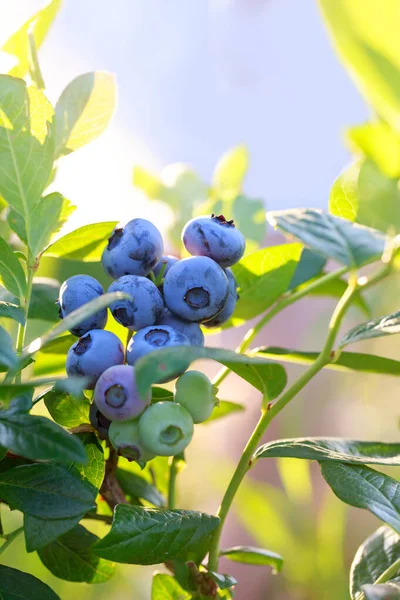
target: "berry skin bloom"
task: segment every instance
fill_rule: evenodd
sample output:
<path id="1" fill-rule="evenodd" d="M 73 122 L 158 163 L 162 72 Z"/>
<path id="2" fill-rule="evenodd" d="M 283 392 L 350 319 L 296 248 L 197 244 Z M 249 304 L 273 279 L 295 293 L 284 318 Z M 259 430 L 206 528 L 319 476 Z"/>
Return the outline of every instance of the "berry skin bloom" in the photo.
<path id="1" fill-rule="evenodd" d="M 175 402 L 185 407 L 188 412 L 190 413 L 195 424 L 204 422 L 210 417 L 212 412 L 218 401 L 216 397 L 217 389 L 211 382 L 207 376 L 201 372 L 193 370 L 185 373 L 177 380 L 175 388 Z"/>
<path id="2" fill-rule="evenodd" d="M 178 317 L 187 321 L 200 323 L 212 319 L 224 308 L 229 292 L 229 286 L 227 277 L 224 271 L 218 264 L 208 257 L 199 256 L 184 259 L 175 264 L 168 273 L 164 281 L 164 297 L 167 308 Z"/>
<path id="3" fill-rule="evenodd" d="M 226 268 L 225 272 L 227 276 L 229 284 L 229 293 L 228 298 L 224 307 L 220 313 L 215 317 L 209 321 L 205 322 L 204 325 L 206 328 L 218 327 L 228 321 L 234 312 L 237 302 L 239 298 L 237 291 L 237 283 L 233 274 L 230 268 Z"/>
<path id="4" fill-rule="evenodd" d="M 167 309 L 164 309 L 163 314 L 161 318 L 157 324 L 161 325 L 165 325 L 169 326 L 186 336 L 192 346 L 204 346 L 204 335 L 200 327 L 197 323 L 185 321 L 176 316 Z"/>
<path id="5" fill-rule="evenodd" d="M 157 228 L 149 220 L 137 218 L 130 221 L 123 227 L 117 227 L 109 239 L 108 244 L 104 250 L 102 256 L 102 263 L 105 270 L 112 278 L 116 279 L 124 275 L 131 275 L 146 276 L 159 262 L 163 254 L 164 247 L 162 237 Z"/>
<path id="6" fill-rule="evenodd" d="M 165 402 L 159 402 L 151 406 L 144 412 L 139 421 L 139 431 L 140 439 L 144 446 L 151 452 L 160 456 L 174 456 L 182 452 L 188 445 L 192 438 L 194 429 L 192 417 L 186 409 L 177 403 L 167 401 Z"/>
<path id="7" fill-rule="evenodd" d="M 186 336 L 168 326 L 155 325 L 157 326 L 147 327 L 138 331 L 131 339 L 127 348 L 127 363 L 133 365 L 142 357 L 157 350 L 164 348 L 178 346 L 189 346 L 190 343 Z M 174 379 L 182 373 L 179 371 L 159 383 L 164 383 Z M 184 370 L 188 367 L 185 365 Z"/>
<path id="8" fill-rule="evenodd" d="M 137 389 L 134 368 L 128 365 L 117 365 L 109 368 L 101 375 L 96 384 L 94 391 L 93 399 L 101 413 L 106 417 L 112 421 L 127 421 L 137 418 L 145 409 L 150 403 L 151 398 L 150 393 L 144 401 L 140 396 Z"/>
<path id="9" fill-rule="evenodd" d="M 86 377 L 90 379 L 86 389 L 93 389 L 98 379 L 105 370 L 115 365 L 122 365 L 124 362 L 124 349 L 123 345 L 117 336 L 111 332 L 97 329 L 88 332 L 72 345 L 67 353 L 66 368 L 68 377 Z"/>
<path id="10" fill-rule="evenodd" d="M 111 444 L 118 452 L 118 454 L 126 458 L 130 461 L 136 461 L 140 463 L 145 463 L 153 459 L 156 455 L 148 451 L 141 442 L 139 436 L 139 423 L 137 419 L 133 421 L 126 421 L 124 422 L 112 421 L 109 430 L 109 439 Z"/>
<path id="11" fill-rule="evenodd" d="M 114 292 L 118 291 L 127 293 L 132 296 L 132 300 L 119 300 L 111 304 L 110 309 L 115 319 L 122 325 L 134 331 L 149 326 L 154 325 L 161 316 L 164 307 L 164 303 L 161 294 L 155 285 L 148 278 L 131 275 L 126 275 L 113 282 L 109 287 L 108 292 Z"/>
<path id="12" fill-rule="evenodd" d="M 59 298 L 57 302 L 59 306 L 59 314 L 62 319 L 82 306 L 104 294 L 104 291 L 100 283 L 93 277 L 86 275 L 75 275 L 63 282 L 60 289 Z M 86 319 L 72 329 L 71 333 L 80 337 L 89 331 L 95 329 L 104 329 L 107 322 L 107 309 L 102 309 Z"/>
<path id="13" fill-rule="evenodd" d="M 230 267 L 239 261 L 243 255 L 245 250 L 245 239 L 242 233 L 237 229 L 232 221 L 226 221 L 223 215 L 217 216 L 213 215 L 210 217 L 196 217 L 188 222 L 182 232 L 182 240 L 185 247 L 189 253 L 195 256 L 206 256 L 214 260 L 222 267 Z"/>

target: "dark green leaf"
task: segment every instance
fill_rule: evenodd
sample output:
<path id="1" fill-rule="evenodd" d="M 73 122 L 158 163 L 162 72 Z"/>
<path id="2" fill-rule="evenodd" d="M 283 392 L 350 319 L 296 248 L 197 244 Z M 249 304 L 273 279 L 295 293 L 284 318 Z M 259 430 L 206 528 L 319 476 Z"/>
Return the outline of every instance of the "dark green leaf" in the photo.
<path id="1" fill-rule="evenodd" d="M 21 413 L 11 414 L 0 412 L 0 439 L 2 444 L 17 454 L 33 460 L 49 460 L 86 462 L 86 452 L 79 439 L 69 434 L 57 424 L 44 417 Z"/>
<path id="2" fill-rule="evenodd" d="M 11 369 L 15 367 L 17 363 L 17 357 L 13 350 L 13 344 L 11 339 L 9 335 L 4 328 L 0 327 L 0 371 Z"/>
<path id="3" fill-rule="evenodd" d="M 365 600 L 400 600 L 400 578 L 396 581 L 394 580 L 384 584 L 372 585 L 368 584 L 362 587 L 362 590 L 364 593 Z"/>
<path id="4" fill-rule="evenodd" d="M 281 570 L 284 561 L 283 557 L 276 553 L 262 548 L 247 546 L 238 546 L 220 550 L 220 555 L 232 561 L 247 564 L 266 566 L 271 566 L 277 572 Z"/>
<path id="5" fill-rule="evenodd" d="M 377 230 L 354 224 L 344 219 L 339 218 L 317 209 L 293 209 L 283 211 L 271 212 L 267 215 L 269 222 L 285 233 L 295 237 L 314 250 L 319 252 L 328 258 L 333 259 L 350 267 L 357 267 L 380 259 L 385 248 L 385 236 Z"/>
<path id="6" fill-rule="evenodd" d="M 171 347 L 153 352 L 142 358 L 135 366 L 139 392 L 144 397 L 152 384 L 164 379 L 173 374 L 187 369 L 194 360 L 207 358 L 221 363 L 254 386 L 271 400 L 278 396 L 286 385 L 286 374 L 284 369 L 275 363 L 226 350 L 213 348 L 193 347 L 185 348 L 184 354 L 180 347 Z"/>
<path id="7" fill-rule="evenodd" d="M 285 457 L 323 461 L 333 461 L 354 464 L 377 464 L 391 466 L 400 466 L 400 444 L 379 442 L 358 441 L 341 438 L 297 438 L 278 440 L 262 445 L 255 453 L 254 458 Z"/>
<path id="8" fill-rule="evenodd" d="M 156 509 L 130 506 L 121 504 L 116 506 L 111 530 L 94 548 L 95 553 L 104 558 L 118 562 L 134 564 L 156 564 L 179 557 L 196 550 L 200 544 L 208 541 L 212 532 L 216 529 L 219 523 L 219 518 L 195 511 Z"/>
<path id="9" fill-rule="evenodd" d="M 83 226 L 62 237 L 52 244 L 45 250 L 44 255 L 59 258 L 74 260 L 79 260 L 85 262 L 98 262 L 106 245 L 107 240 L 111 235 L 118 222 L 101 222 Z"/>
<path id="10" fill-rule="evenodd" d="M 342 352 L 334 363 L 329 363 L 324 367 L 332 370 L 345 371 L 356 371 L 370 373 L 376 373 L 396 376 L 400 376 L 400 361 L 374 355 L 362 353 Z M 306 352 L 277 347 L 257 348 L 257 354 L 275 360 L 290 363 L 307 365 L 313 363 L 319 356 L 319 352 Z"/>
<path id="11" fill-rule="evenodd" d="M 116 87 L 114 74 L 103 71 L 97 71 L 81 75 L 71 81 L 63 91 L 56 105 L 55 112 L 56 130 L 55 153 L 56 157 L 69 153 L 78 149 L 97 138 L 107 126 L 114 112 L 116 100 Z"/>
<path id="12" fill-rule="evenodd" d="M 0 565 L 0 597 L 4 600 L 60 600 L 59 596 L 54 593 L 49 586 L 35 577 L 19 570 L 2 565 Z"/>
<path id="13" fill-rule="evenodd" d="M 55 576 L 68 581 L 92 583 L 103 583 L 109 580 L 115 572 L 115 565 L 108 561 L 100 558 L 93 553 L 92 548 L 99 538 L 85 529 L 82 525 L 77 525 L 74 529 L 66 533 L 53 542 L 37 551 L 42 562 L 49 570 Z"/>
<path id="14" fill-rule="evenodd" d="M 19 62 L 11 69 L 10 74 L 15 77 L 24 78 L 29 69 L 30 56 L 29 47 L 29 39 L 28 34 L 31 33 L 37 49 L 41 46 L 61 6 L 61 0 L 51 0 L 45 7 L 37 12 L 25 22 L 23 26 L 19 29 L 7 40 L 2 49 L 6 53 L 10 54 L 16 57 Z"/>
<path id="15" fill-rule="evenodd" d="M 151 402 L 154 403 L 162 401 L 173 401 L 174 399 L 174 395 L 172 391 L 166 389 L 161 387 L 153 386 L 151 392 L 152 390 L 152 397 Z"/>
<path id="16" fill-rule="evenodd" d="M 84 464 L 80 463 L 73 463 L 74 468 L 78 471 L 81 477 L 90 484 L 88 489 L 93 488 L 94 499 L 103 482 L 105 469 L 105 463 L 103 450 L 95 434 L 93 433 L 81 433 L 74 436 L 80 440 L 84 447 L 87 458 Z"/>
<path id="17" fill-rule="evenodd" d="M 0 301 L 0 318 L 10 318 L 16 321 L 22 325 L 26 324 L 25 323 L 25 317 L 23 309 L 19 305 L 10 302 Z"/>
<path id="18" fill-rule="evenodd" d="M 91 301 L 85 304 L 78 309 L 72 312 L 62 320 L 62 322 L 40 338 L 35 339 L 22 353 L 22 359 L 25 359 L 43 348 L 48 343 L 67 331 L 74 327 L 89 317 L 103 308 L 105 308 L 117 300 L 125 299 L 129 299 L 132 297 L 127 294 L 120 292 L 116 292 L 112 293 L 106 293 Z"/>
<path id="19" fill-rule="evenodd" d="M 24 298 L 26 291 L 26 279 L 24 271 L 18 259 L 11 248 L 4 239 L 0 235 L 0 278 L 6 288 L 13 294 L 19 298 Z"/>
<path id="20" fill-rule="evenodd" d="M 60 284 L 57 280 L 50 278 L 36 278 L 33 283 L 31 300 L 29 310 L 29 319 L 39 319 L 57 323 L 60 319 L 56 303 L 59 294 Z"/>
<path id="21" fill-rule="evenodd" d="M 229 575 L 225 574 L 222 574 L 211 571 L 209 571 L 208 574 L 218 585 L 218 587 L 222 590 L 228 589 L 231 588 L 237 584 L 237 580 L 233 577 Z"/>
<path id="22" fill-rule="evenodd" d="M 352 600 L 356 599 L 357 595 L 361 593 L 361 587 L 365 584 L 372 584 L 389 568 L 400 558 L 400 536 L 390 528 L 386 526 L 382 526 L 364 541 L 357 551 L 352 564 L 350 572 L 350 590 Z"/>
<path id="23" fill-rule="evenodd" d="M 31 388 L 27 389 L 22 392 L 17 396 L 12 399 L 7 410 L 0 413 L 4 417 L 7 415 L 21 413 L 27 413 L 32 407 L 32 400 L 34 389 L 32 386 Z"/>
<path id="24" fill-rule="evenodd" d="M 259 250 L 245 257 L 236 265 L 232 269 L 237 282 L 240 299 L 236 306 L 234 314 L 228 323 L 224 325 L 224 328 L 241 325 L 250 319 L 265 311 L 286 291 L 295 271 L 302 249 L 301 244 L 286 244 L 270 247 Z"/>
<path id="25" fill-rule="evenodd" d="M 191 595 L 182 588 L 174 577 L 162 573 L 153 575 L 151 595 L 151 600 L 190 600 Z"/>
<path id="26" fill-rule="evenodd" d="M 296 267 L 296 269 L 290 282 L 287 290 L 291 290 L 318 276 L 322 271 L 327 261 L 326 257 L 308 248 L 303 248 L 300 259 Z"/>
<path id="27" fill-rule="evenodd" d="M 61 535 L 74 528 L 84 516 L 85 512 L 72 518 L 47 520 L 32 516 L 28 514 L 24 514 L 24 528 L 26 548 L 27 552 L 33 552 L 43 547 L 57 539 Z"/>
<path id="28" fill-rule="evenodd" d="M 132 472 L 121 469 L 117 469 L 117 478 L 120 485 L 124 492 L 132 497 L 146 500 L 157 507 L 166 507 L 166 499 L 158 490 L 155 486 L 149 483 L 142 477 Z"/>
<path id="29" fill-rule="evenodd" d="M 340 346 L 341 348 L 349 344 L 373 338 L 400 333 L 400 311 L 399 311 L 386 316 L 376 318 L 361 324 L 354 327 L 344 336 L 340 342 Z"/>
<path id="30" fill-rule="evenodd" d="M 6 501 L 12 508 L 20 510 L 25 513 L 44 519 L 63 519 L 77 516 L 94 508 L 95 506 L 92 493 L 84 483 L 67 470 L 58 465 L 42 464 L 34 464 L 20 466 L 0 474 L 0 497 Z"/>
<path id="31" fill-rule="evenodd" d="M 333 491 L 343 502 L 359 508 L 367 509 L 400 533 L 400 486 L 399 482 L 388 476 L 362 465 L 350 465 L 333 462 L 325 461 L 320 464 L 322 474 Z"/>
<path id="32" fill-rule="evenodd" d="M 52 389 L 44 397 L 45 405 L 54 421 L 65 427 L 72 428 L 84 423 L 89 423 L 89 417 L 90 401 L 83 393 L 78 397 L 67 393 L 59 392 Z"/>
<path id="33" fill-rule="evenodd" d="M 219 419 L 229 415 L 233 413 L 245 411 L 245 407 L 243 405 L 229 401 L 221 400 L 217 406 L 214 409 L 211 415 L 204 423 L 205 424 Z"/>

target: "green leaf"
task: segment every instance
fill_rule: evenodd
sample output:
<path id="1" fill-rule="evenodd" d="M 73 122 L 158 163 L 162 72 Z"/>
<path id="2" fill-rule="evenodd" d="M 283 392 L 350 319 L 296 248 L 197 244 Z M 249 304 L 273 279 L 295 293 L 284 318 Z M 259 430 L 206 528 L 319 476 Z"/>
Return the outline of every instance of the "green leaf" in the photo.
<path id="1" fill-rule="evenodd" d="M 29 319 L 40 319 L 46 321 L 58 323 L 60 319 L 56 303 L 59 294 L 60 284 L 58 281 L 52 278 L 42 277 L 44 278 L 36 278 L 33 283 L 32 292 L 28 315 Z"/>
<path id="2" fill-rule="evenodd" d="M 0 318 L 10 318 L 16 321 L 22 325 L 26 324 L 25 323 L 25 317 L 23 309 L 19 305 L 9 302 L 4 301 L 0 301 Z"/>
<path id="3" fill-rule="evenodd" d="M 58 192 L 54 192 L 41 198 L 33 210 L 28 229 L 29 245 L 32 255 L 36 257 L 42 253 L 49 244 L 52 238 L 62 227 L 76 208 L 72 203 Z"/>
<path id="4" fill-rule="evenodd" d="M 143 477 L 132 472 L 121 469 L 118 469 L 116 475 L 119 483 L 124 492 L 134 498 L 139 498 L 147 501 L 157 507 L 166 507 L 166 499 L 158 490 L 155 486 L 147 482 Z"/>
<path id="5" fill-rule="evenodd" d="M 92 583 L 103 583 L 109 580 L 115 572 L 115 565 L 108 561 L 100 558 L 93 553 L 92 548 L 99 538 L 85 529 L 82 525 L 77 525 L 74 529 L 66 533 L 53 542 L 38 551 L 40 559 L 50 572 L 57 577 L 68 581 Z"/>
<path id="6" fill-rule="evenodd" d="M 1 446 L 0 447 L 0 461 L 4 459 L 3 458 L 7 455 L 8 449 Z"/>
<path id="7" fill-rule="evenodd" d="M 29 225 L 31 221 L 33 211 L 47 185 L 53 165 L 53 137 L 51 133 L 51 122 L 53 114 L 53 109 L 44 94 L 33 86 L 27 89 L 25 84 L 22 80 L 13 78 L 7 75 L 0 75 L 0 194 L 8 204 L 20 214 L 28 225 L 28 244 L 29 242 Z"/>
<path id="8" fill-rule="evenodd" d="M 246 238 L 246 251 L 248 254 L 256 250 L 264 240 L 266 235 L 266 220 L 264 203 L 262 199 L 251 198 L 242 194 L 232 200 L 229 211 L 237 226 Z"/>
<path id="9" fill-rule="evenodd" d="M 11 248 L 4 239 L 0 236 L 0 277 L 5 287 L 13 294 L 19 298 L 24 298 L 26 291 L 26 280 L 24 271 L 18 259 Z"/>
<path id="10" fill-rule="evenodd" d="M 248 169 L 249 161 L 249 154 L 246 146 L 242 145 L 234 148 L 226 152 L 219 160 L 215 168 L 213 176 L 213 185 L 215 195 L 223 199 L 231 199 L 240 194 L 243 185 L 243 181 Z"/>
<path id="11" fill-rule="evenodd" d="M 218 527 L 219 519 L 204 513 L 182 510 L 167 510 L 138 507 L 120 504 L 115 507 L 113 522 L 111 530 L 94 548 L 95 553 L 101 557 L 118 562 L 133 564 L 156 564 L 195 552 L 199 545 L 209 540 L 211 533 Z"/>
<path id="12" fill-rule="evenodd" d="M 151 595 L 151 600 L 189 600 L 192 596 L 182 588 L 174 577 L 160 573 L 153 576 Z"/>
<path id="13" fill-rule="evenodd" d="M 44 396 L 45 405 L 54 421 L 65 427 L 72 428 L 84 423 L 89 423 L 89 417 L 90 401 L 83 393 L 78 397 L 72 395 L 64 392 L 58 392 L 52 389 Z"/>
<path id="14" fill-rule="evenodd" d="M 400 233 L 400 192 L 396 180 L 386 177 L 371 160 L 355 162 L 337 178 L 332 187 L 330 195 L 329 209 L 332 214 L 381 231 L 385 233 L 391 230 Z"/>
<path id="15" fill-rule="evenodd" d="M 369 373 L 376 373 L 396 376 L 400 376 L 400 361 L 374 355 L 362 353 L 341 352 L 335 362 L 325 365 L 325 368 L 340 371 L 355 371 Z M 255 351 L 257 354 L 273 360 L 296 364 L 310 365 L 319 357 L 319 352 L 306 352 L 277 347 L 267 347 L 265 348 L 259 348 Z"/>
<path id="16" fill-rule="evenodd" d="M 59 596 L 54 593 L 49 586 L 35 577 L 19 570 L 2 565 L 0 565 L 0 597 L 5 600 L 60 600 Z"/>
<path id="17" fill-rule="evenodd" d="M 83 480 L 88 483 L 88 488 L 92 489 L 93 497 L 95 498 L 103 482 L 105 471 L 105 462 L 103 450 L 95 434 L 93 433 L 81 433 L 74 436 L 80 440 L 84 447 L 86 454 L 86 459 L 84 463 L 78 463 L 76 462 L 72 464 Z"/>
<path id="18" fill-rule="evenodd" d="M 279 572 L 283 566 L 284 558 L 278 554 L 266 549 L 249 546 L 238 546 L 220 550 L 220 555 L 232 561 L 247 564 L 265 566 L 271 566 L 275 572 Z"/>
<path id="19" fill-rule="evenodd" d="M 214 409 L 211 415 L 204 423 L 205 424 L 219 419 L 229 415 L 233 413 L 241 412 L 245 410 L 245 406 L 241 404 L 235 403 L 230 401 L 220 400 L 218 405 Z"/>
<path id="20" fill-rule="evenodd" d="M 374 162 L 382 173 L 389 179 L 398 179 L 400 176 L 400 136 L 398 132 L 391 128 L 383 121 L 372 121 L 359 126 L 353 127 L 347 130 L 347 137 L 354 149 L 359 151 Z"/>
<path id="21" fill-rule="evenodd" d="M 255 452 L 254 458 L 283 457 L 323 461 L 345 462 L 351 464 L 377 464 L 389 466 L 400 466 L 400 444 L 394 443 L 359 441 L 340 438 L 330 438 L 315 437 L 311 438 L 292 438 L 273 441 L 263 445 Z"/>
<path id="22" fill-rule="evenodd" d="M 231 588 L 237 584 L 238 583 L 236 579 L 232 576 L 226 574 L 222 574 L 211 571 L 209 571 L 208 574 L 218 585 L 221 590 L 223 590 Z"/>
<path id="23" fill-rule="evenodd" d="M 97 71 L 80 75 L 69 84 L 62 93 L 56 105 L 55 112 L 56 131 L 55 152 L 56 157 L 75 151 L 98 137 L 105 129 L 109 123 L 114 112 L 116 103 L 116 90 L 115 77 L 110 73 L 103 71 Z"/>
<path id="24" fill-rule="evenodd" d="M 357 267 L 380 259 L 385 247 L 385 236 L 379 231 L 359 225 L 354 224 L 346 220 L 336 217 L 317 209 L 292 209 L 283 211 L 269 212 L 267 218 L 271 224 L 284 232 L 300 240 L 306 245 L 326 256 L 350 267 Z"/>
<path id="25" fill-rule="evenodd" d="M 323 461 L 320 465 L 322 474 L 333 491 L 343 502 L 359 508 L 367 509 L 400 533 L 400 486 L 399 482 L 388 476 L 362 465 L 350 465 L 327 461 Z"/>
<path id="26" fill-rule="evenodd" d="M 241 354 L 228 350 L 212 348 L 194 347 L 185 348 L 185 352 L 179 347 L 171 347 L 155 351 L 140 359 L 135 366 L 139 392 L 144 398 L 151 385 L 177 372 L 187 369 L 194 360 L 201 359 L 210 359 L 219 362 L 230 369 L 259 390 L 271 400 L 278 396 L 286 385 L 286 374 L 284 369 L 279 365 L 270 361 Z"/>
<path id="27" fill-rule="evenodd" d="M 372 584 L 389 568 L 400 558 L 400 536 L 390 528 L 386 526 L 382 526 L 364 541 L 358 549 L 353 561 L 350 572 L 350 590 L 352 600 L 356 599 L 357 595 L 361 593 L 361 587 L 365 584 Z"/>
<path id="28" fill-rule="evenodd" d="M 320 275 L 327 262 L 326 257 L 308 248 L 303 248 L 300 258 L 292 278 L 288 286 L 288 290 L 293 290 L 308 281 Z"/>
<path id="29" fill-rule="evenodd" d="M 153 386 L 151 390 L 152 394 L 152 398 L 150 402 L 155 403 L 162 401 L 174 401 L 174 393 L 171 391 L 161 387 Z"/>
<path id="30" fill-rule="evenodd" d="M 11 339 L 9 335 L 4 328 L 0 327 L 0 371 L 11 369 L 15 367 L 17 363 L 17 357 L 13 350 L 13 344 Z"/>
<path id="31" fill-rule="evenodd" d="M 15 77 L 23 78 L 27 73 L 29 69 L 29 42 L 28 33 L 31 32 L 37 49 L 41 46 L 62 4 L 62 0 L 52 0 L 41 10 L 35 14 L 16 32 L 8 39 L 2 48 L 2 51 L 14 56 L 18 59 L 18 64 L 12 68 L 9 74 Z"/>
<path id="32" fill-rule="evenodd" d="M 66 469 L 58 465 L 44 464 L 32 464 L 20 466 L 0 474 L 0 490 L 1 498 L 7 502 L 12 508 L 43 519 L 62 519 L 75 517 L 96 507 L 91 490 L 81 481 Z"/>
<path id="33" fill-rule="evenodd" d="M 379 115 L 395 128 L 399 129 L 400 111 L 400 101 L 399 84 L 400 80 L 399 61 L 400 46 L 398 35 L 397 24 L 400 18 L 400 10 L 397 2 L 385 4 L 385 10 L 381 10 L 382 6 L 376 5 L 369 6 L 366 12 L 364 2 L 349 2 L 345 0 L 337 0 L 333 3 L 329 0 L 319 0 L 320 5 L 337 51 L 341 59 L 349 70 L 361 92 Z"/>
<path id="34" fill-rule="evenodd" d="M 349 344 L 373 338 L 400 333 L 400 311 L 399 311 L 386 316 L 376 318 L 356 326 L 349 330 L 341 340 L 339 346 L 342 348 Z"/>
<path id="35" fill-rule="evenodd" d="M 26 551 L 29 553 L 37 550 L 52 542 L 62 535 L 74 528 L 84 516 L 85 512 L 83 513 L 71 518 L 51 520 L 43 519 L 26 514 L 24 516 L 24 530 L 26 547 Z"/>
<path id="36" fill-rule="evenodd" d="M 298 244 L 285 244 L 278 246 L 265 248 L 257 251 L 245 257 L 236 265 L 232 269 L 237 282 L 240 299 L 236 306 L 234 314 L 228 323 L 223 327 L 238 326 L 265 311 L 286 291 L 294 273 L 302 251 L 302 246 Z"/>
<path id="37" fill-rule="evenodd" d="M 131 299 L 130 295 L 120 292 L 107 293 L 85 304 L 78 309 L 72 312 L 63 319 L 61 323 L 40 338 L 33 340 L 24 350 L 20 358 L 24 360 L 43 348 L 48 343 L 56 338 L 61 334 L 75 327 L 84 320 L 100 310 L 107 307 L 117 300 L 126 299 Z"/>
<path id="38" fill-rule="evenodd" d="M 400 600 L 400 579 L 397 579 L 384 584 L 372 585 L 368 584 L 362 587 L 362 590 L 364 593 L 365 600 Z"/>
<path id="39" fill-rule="evenodd" d="M 0 437 L 2 445 L 6 446 L 15 453 L 33 460 L 52 460 L 70 462 L 68 461 L 86 462 L 86 453 L 80 441 L 75 437 L 69 434 L 55 423 L 44 417 L 21 413 L 13 414 L 0 412 Z"/>
<path id="40" fill-rule="evenodd" d="M 44 255 L 59 258 L 74 260 L 79 260 L 85 262 L 98 262 L 106 245 L 106 241 L 111 235 L 118 222 L 101 222 L 83 226 L 64 236 L 59 239 L 52 244 L 45 250 Z"/>

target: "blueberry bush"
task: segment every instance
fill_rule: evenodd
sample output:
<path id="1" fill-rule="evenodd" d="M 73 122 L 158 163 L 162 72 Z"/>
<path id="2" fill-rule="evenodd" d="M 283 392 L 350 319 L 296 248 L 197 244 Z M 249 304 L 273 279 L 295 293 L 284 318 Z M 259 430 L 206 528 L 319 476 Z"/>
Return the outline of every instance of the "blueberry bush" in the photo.
<path id="1" fill-rule="evenodd" d="M 0 503 L 23 514 L 23 527 L 5 531 L 0 518 L 0 555 L 22 534 L 27 553 L 36 553 L 47 570 L 69 582 L 104 583 L 113 576 L 117 563 L 164 566 L 153 578 L 151 600 L 234 599 L 236 580 L 229 572 L 221 572 L 219 558 L 281 570 L 286 560 L 276 549 L 241 545 L 221 548 L 221 536 L 227 517 L 250 468 L 267 459 L 288 457 L 303 462 L 316 460 L 326 483 L 343 503 L 369 511 L 383 523 L 358 549 L 350 569 L 350 597 L 354 600 L 400 599 L 400 483 L 386 468 L 400 466 L 400 442 L 325 437 L 261 440 L 272 422 L 324 368 L 399 377 L 400 362 L 386 357 L 353 351 L 352 344 L 400 332 L 400 312 L 371 316 L 342 335 L 339 330 L 351 305 L 369 313 L 364 292 L 390 278 L 398 278 L 400 249 L 399 189 L 400 169 L 400 46 L 398 28 L 400 9 L 396 3 L 370 3 L 366 12 L 364 0 L 319 0 L 322 13 L 338 52 L 372 108 L 371 120 L 346 132 L 356 160 L 333 182 L 328 211 L 306 208 L 264 212 L 263 201 L 246 196 L 242 187 L 249 160 L 245 147 L 234 148 L 219 160 L 210 186 L 186 165 L 171 166 L 160 176 L 135 166 L 133 184 L 151 200 L 168 204 L 175 218 L 165 240 L 152 222 L 135 216 L 127 223 L 93 223 L 63 235 L 62 228 L 75 207 L 55 188 L 58 162 L 102 134 L 115 109 L 115 81 L 106 71 L 83 74 L 68 84 L 53 108 L 47 97 L 37 52 L 60 7 L 60 0 L 52 0 L 8 40 L 2 50 L 14 56 L 16 64 L 9 73 L 0 75 L 0 373 Z M 259 417 L 214 515 L 180 507 L 176 491 L 188 447 L 198 425 L 244 409 L 240 404 L 220 399 L 218 389 L 231 372 L 244 380 L 261 399 Z M 256 337 L 277 314 L 300 300 L 318 294 L 337 298 L 322 347 L 316 353 L 279 347 L 255 347 Z M 59 597 L 40 578 L 0 563 L 0 598 L 53 599 Z M 76 266 L 101 263 L 108 281 L 107 291 L 94 276 L 75 270 L 62 283 L 36 276 L 46 258 Z M 253 320 L 237 350 L 209 347 L 206 340 L 214 333 L 244 325 Z M 221 369 L 213 381 L 191 365 L 200 358 L 220 363 Z M 263 247 L 267 222 L 289 239 L 278 245 Z M 284 365 L 293 362 L 305 366 L 301 376 L 289 386 Z M 101 538 L 87 528 L 90 521 L 102 522 Z M 321 583 L 313 582 L 318 598 L 328 598 Z M 36 338 L 37 322 L 48 324 Z M 36 414 L 44 404 L 50 418 Z M 166 254 L 167 241 L 175 253 Z"/>

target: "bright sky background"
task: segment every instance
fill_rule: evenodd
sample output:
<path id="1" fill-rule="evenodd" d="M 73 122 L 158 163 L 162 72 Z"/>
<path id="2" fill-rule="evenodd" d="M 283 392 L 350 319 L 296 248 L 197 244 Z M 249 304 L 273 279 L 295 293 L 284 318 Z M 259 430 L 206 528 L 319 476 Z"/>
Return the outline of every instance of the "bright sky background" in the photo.
<path id="1" fill-rule="evenodd" d="M 54 103 L 66 84 L 77 75 L 95 69 L 105 69 L 116 73 L 119 90 L 119 103 L 113 123 L 98 141 L 61 160 L 56 187 L 80 209 L 71 220 L 70 228 L 89 222 L 148 216 L 161 226 L 167 215 L 158 205 L 148 204 L 131 185 L 132 165 L 137 164 L 158 171 L 170 163 L 179 161 L 191 163 L 207 181 L 219 156 L 227 149 L 239 143 L 246 143 L 251 153 L 251 165 L 245 190 L 252 195 L 265 198 L 267 207 L 274 209 L 305 205 L 326 207 L 331 183 L 350 158 L 341 139 L 345 125 L 362 122 L 368 114 L 365 105 L 333 53 L 314 0 L 210 0 L 209 4 L 201 0 L 66 0 L 54 26 L 40 52 L 41 63 L 49 97 Z M 0 0 L 0 10 L 9 17 L 0 23 L 0 43 L 46 2 L 36 0 Z"/>

